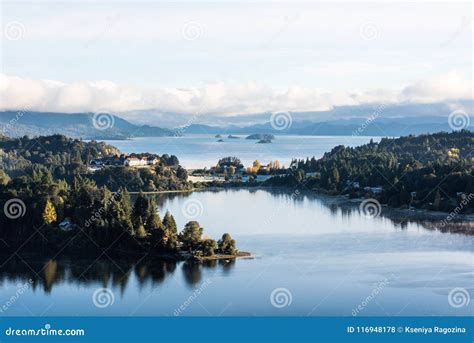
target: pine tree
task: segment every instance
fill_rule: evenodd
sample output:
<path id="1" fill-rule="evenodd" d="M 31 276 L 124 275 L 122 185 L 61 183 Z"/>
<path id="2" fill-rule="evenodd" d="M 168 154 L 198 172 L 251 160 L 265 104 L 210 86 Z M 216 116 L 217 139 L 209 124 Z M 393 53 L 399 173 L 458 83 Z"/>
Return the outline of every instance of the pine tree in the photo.
<path id="1" fill-rule="evenodd" d="M 201 244 L 201 248 L 203 256 L 213 256 L 218 248 L 218 246 L 215 240 L 211 239 L 204 239 Z"/>
<path id="2" fill-rule="evenodd" d="M 129 234 L 133 234 L 134 230 L 133 231 L 132 214 L 133 209 L 130 196 L 128 192 L 125 188 L 121 188 L 119 191 L 118 200 L 120 206 L 122 210 L 123 217 L 121 219 L 121 225 Z"/>
<path id="3" fill-rule="evenodd" d="M 136 234 L 139 238 L 143 238 L 147 237 L 147 233 L 143 224 L 141 217 L 139 217 L 137 221 Z"/>
<path id="4" fill-rule="evenodd" d="M 230 234 L 227 233 L 226 232 L 218 242 L 218 249 L 221 254 L 235 255 L 237 252 L 235 240 L 231 238 Z"/>
<path id="5" fill-rule="evenodd" d="M 133 208 L 132 215 L 132 221 L 136 230 L 137 230 L 140 224 L 144 226 L 144 221 L 147 216 L 148 205 L 148 201 L 146 197 L 143 193 L 140 193 L 135 201 Z M 139 221 L 140 218 L 140 223 Z"/>
<path id="6" fill-rule="evenodd" d="M 158 212 L 156 202 L 154 198 L 148 198 L 148 203 L 146 213 L 145 224 L 145 228 L 147 232 L 151 232 L 152 230 L 161 229 L 162 225 L 161 219 Z"/>
<path id="7" fill-rule="evenodd" d="M 177 234 L 177 225 L 174 218 L 170 212 L 168 211 L 167 211 L 163 219 L 163 225 L 166 231 L 170 234 Z"/>
<path id="8" fill-rule="evenodd" d="M 185 226 L 183 230 L 180 235 L 180 238 L 183 243 L 184 248 L 190 251 L 195 250 L 198 246 L 202 238 L 203 230 L 197 221 L 189 221 Z"/>
<path id="9" fill-rule="evenodd" d="M 339 172 L 337 168 L 333 168 L 332 173 L 332 179 L 333 181 L 336 185 L 339 184 L 340 178 Z"/>
<path id="10" fill-rule="evenodd" d="M 174 218 L 169 211 L 167 211 L 163 219 L 163 230 L 164 232 L 163 237 L 165 241 L 166 239 L 166 247 L 170 250 L 176 250 L 178 246 L 178 240 L 177 233 L 178 235 L 177 229 L 177 225 Z"/>
<path id="11" fill-rule="evenodd" d="M 439 210 L 441 201 L 441 198 L 439 189 L 437 189 L 434 200 L 433 205 L 435 210 Z"/>

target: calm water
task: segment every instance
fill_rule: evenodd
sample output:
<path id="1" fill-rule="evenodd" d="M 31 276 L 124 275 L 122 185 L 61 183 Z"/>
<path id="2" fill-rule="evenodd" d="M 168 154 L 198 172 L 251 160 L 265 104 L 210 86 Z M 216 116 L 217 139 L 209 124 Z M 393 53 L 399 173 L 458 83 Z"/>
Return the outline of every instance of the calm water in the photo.
<path id="1" fill-rule="evenodd" d="M 147 152 L 161 154 L 173 154 L 179 157 L 180 163 L 187 168 L 200 168 L 214 166 L 220 158 L 227 156 L 238 156 L 246 166 L 250 165 L 253 161 L 258 160 L 265 164 L 272 160 L 278 160 L 283 164 L 288 166 L 292 158 L 304 158 L 313 156 L 320 157 L 337 145 L 342 144 L 349 146 L 363 145 L 369 142 L 371 137 L 331 136 L 278 136 L 269 144 L 257 144 L 255 140 L 246 140 L 244 135 L 237 135 L 241 139 L 230 139 L 223 135 L 224 142 L 218 142 L 214 135 L 195 134 L 181 137 L 156 137 L 136 138 L 124 141 L 106 141 L 124 152 Z M 373 140 L 378 141 L 379 137 Z"/>
<path id="2" fill-rule="evenodd" d="M 254 253 L 254 258 L 200 265 L 185 263 L 110 260 L 106 257 L 98 261 L 77 260 L 35 261 L 11 260 L 0 268 L 0 304 L 8 304 L 2 315 L 154 315 L 173 316 L 180 307 L 179 315 L 315 315 L 351 315 L 360 304 L 359 315 L 474 315 L 474 301 L 457 308 L 449 305 L 448 294 L 455 288 L 464 288 L 470 296 L 474 296 L 474 237 L 428 230 L 413 222 L 400 227 L 385 217 L 367 218 L 359 213 L 357 205 L 341 207 L 335 205 L 334 199 L 310 194 L 295 195 L 290 192 L 271 192 L 263 190 L 230 190 L 216 192 L 199 192 L 188 194 L 160 195 L 158 199 L 161 213 L 168 209 L 174 213 L 179 226 L 183 227 L 193 213 L 205 229 L 205 234 L 217 239 L 223 232 L 231 232 L 237 240 L 240 249 Z M 110 289 L 109 293 L 95 293 L 101 286 Z M 24 289 L 13 301 L 7 302 L 19 289 Z M 277 306 L 272 305 L 272 292 L 278 293 L 274 302 Z M 31 286 L 23 286 L 30 278 L 34 281 Z M 106 307 L 95 306 L 93 299 L 100 305 L 106 303 Z M 190 211 L 192 205 L 198 211 Z"/>

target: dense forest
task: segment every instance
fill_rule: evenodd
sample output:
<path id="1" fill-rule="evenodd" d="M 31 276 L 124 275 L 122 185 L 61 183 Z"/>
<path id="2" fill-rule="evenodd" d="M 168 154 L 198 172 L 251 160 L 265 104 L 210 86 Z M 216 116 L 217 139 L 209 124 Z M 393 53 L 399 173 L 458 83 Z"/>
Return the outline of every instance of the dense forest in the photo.
<path id="1" fill-rule="evenodd" d="M 342 146 L 336 147 L 319 159 L 293 160 L 286 176 L 274 177 L 264 183 L 268 185 L 301 187 L 316 190 L 323 190 L 332 194 L 347 194 L 352 197 L 376 197 L 381 203 L 396 207 L 410 207 L 434 210 L 451 211 L 456 208 L 465 197 L 474 193 L 474 133 L 467 130 L 453 132 L 395 138 L 383 138 L 378 144 L 372 141 L 368 144 L 354 148 Z M 474 213 L 474 202 L 469 201 L 459 212 L 465 213 Z"/>
<path id="2" fill-rule="evenodd" d="M 88 166 L 92 159 L 119 153 L 117 149 L 104 143 L 86 142 L 71 139 L 58 135 L 48 137 L 12 139 L 1 137 L 0 142 L 1 165 L 0 174 L 0 202 L 3 206 L 3 214 L 0 218 L 0 240 L 3 251 L 40 252 L 102 252 L 106 250 L 108 254 L 133 253 L 150 253 L 158 255 L 181 256 L 185 254 L 193 256 L 210 256 L 216 253 L 236 255 L 235 241 L 227 233 L 218 241 L 203 237 L 203 228 L 195 221 L 189 221 L 180 233 L 172 214 L 167 213 L 161 218 L 154 198 L 140 193 L 133 202 L 129 190 L 186 189 L 190 187 L 186 173 L 175 156 L 162 155 L 156 165 L 144 168 L 137 168 L 122 166 L 107 166 L 92 173 Z"/>
<path id="3" fill-rule="evenodd" d="M 114 192 L 122 187 L 135 192 L 141 191 L 174 190 L 190 189 L 192 186 L 187 180 L 186 170 L 179 165 L 179 161 L 176 156 L 162 155 L 158 163 L 151 168 L 128 168 L 122 165 L 108 166 L 92 173 L 88 167 L 92 160 L 108 156 L 120 155 L 120 150 L 106 143 L 93 141 L 85 142 L 81 140 L 73 139 L 60 135 L 47 136 L 34 138 L 23 137 L 16 139 L 0 136 L 0 183 L 5 183 L 11 178 L 31 175 L 36 172 L 49 172 L 54 179 L 62 179 L 70 183 L 78 175 L 95 181 L 98 186 L 105 186 Z"/>

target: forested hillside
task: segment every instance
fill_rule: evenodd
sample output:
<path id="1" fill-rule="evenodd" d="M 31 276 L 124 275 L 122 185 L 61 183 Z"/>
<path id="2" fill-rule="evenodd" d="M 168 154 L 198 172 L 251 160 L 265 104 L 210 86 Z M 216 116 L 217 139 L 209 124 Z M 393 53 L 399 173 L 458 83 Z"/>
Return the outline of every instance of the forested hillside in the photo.
<path id="1" fill-rule="evenodd" d="M 474 193 L 474 133 L 466 130 L 449 133 L 443 133 L 395 138 L 384 138 L 378 143 L 371 142 L 365 145 L 353 148 L 340 145 L 334 148 L 319 159 L 294 160 L 291 165 L 291 173 L 288 177 L 273 178 L 267 184 L 278 185 L 301 185 L 313 189 L 322 189 L 335 194 L 349 194 L 354 197 L 373 193 L 382 202 L 395 207 L 406 207 L 410 206 L 435 210 L 451 210 L 458 205 L 461 198 L 467 194 Z M 472 211 L 474 204 L 470 203 L 463 211 Z"/>

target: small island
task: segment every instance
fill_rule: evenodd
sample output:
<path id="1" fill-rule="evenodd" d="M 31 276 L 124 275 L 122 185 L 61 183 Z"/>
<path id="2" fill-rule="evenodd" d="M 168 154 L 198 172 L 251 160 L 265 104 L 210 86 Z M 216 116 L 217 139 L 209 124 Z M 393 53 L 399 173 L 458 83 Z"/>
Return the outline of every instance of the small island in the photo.
<path id="1" fill-rule="evenodd" d="M 275 139 L 275 136 L 271 134 L 252 134 L 248 136 L 247 135 L 246 139 L 253 140 L 267 140 L 271 141 L 271 140 Z"/>
<path id="2" fill-rule="evenodd" d="M 228 135 L 228 137 L 226 138 L 233 139 L 240 139 L 240 137 L 232 135 Z"/>
<path id="3" fill-rule="evenodd" d="M 215 138 L 221 138 L 223 137 L 219 134 L 217 134 L 216 133 Z"/>
<path id="4" fill-rule="evenodd" d="M 259 144 L 263 144 L 272 143 L 272 141 L 270 139 L 266 138 L 260 140 L 256 143 Z"/>

